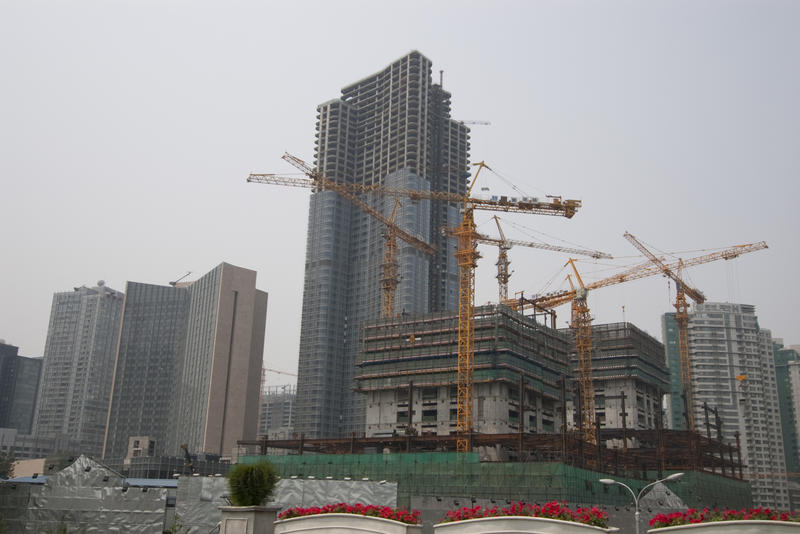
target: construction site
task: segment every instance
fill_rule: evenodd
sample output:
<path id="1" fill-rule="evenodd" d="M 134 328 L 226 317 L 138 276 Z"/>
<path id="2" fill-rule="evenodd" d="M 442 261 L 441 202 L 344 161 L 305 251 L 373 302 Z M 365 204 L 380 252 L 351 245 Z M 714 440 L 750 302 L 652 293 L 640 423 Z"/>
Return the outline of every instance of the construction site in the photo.
<path id="1" fill-rule="evenodd" d="M 356 377 L 357 391 L 366 396 L 366 433 L 345 438 L 306 439 L 302 434 L 283 440 L 267 439 L 241 443 L 241 461 L 255 461 L 266 456 L 280 469 L 282 477 L 397 481 L 399 504 L 420 507 L 419 498 L 434 499 L 425 505 L 435 508 L 436 498 L 451 508 L 453 501 L 473 502 L 503 499 L 537 502 L 554 499 L 577 503 L 612 505 L 624 504 L 625 496 L 605 490 L 597 480 L 609 474 L 636 487 L 680 471 L 691 475 L 672 490 L 688 505 L 699 506 L 713 498 L 742 507 L 751 504 L 738 444 L 719 441 L 697 432 L 665 430 L 660 401 L 668 386 L 663 345 L 628 322 L 594 327 L 595 442 L 586 441 L 580 414 L 580 398 L 574 377 L 577 360 L 571 331 L 554 329 L 503 305 L 475 307 L 474 316 L 474 362 L 472 392 L 475 408 L 474 428 L 466 436 L 469 452 L 457 452 L 464 435 L 457 432 L 458 344 L 458 317 L 453 313 L 383 318 L 364 326 Z"/>
<path id="2" fill-rule="evenodd" d="M 694 424 L 699 407 L 693 402 L 687 302 L 704 303 L 705 295 L 685 282 L 683 269 L 767 248 L 765 242 L 742 245 L 690 258 L 670 260 L 654 253 L 632 234 L 623 236 L 638 250 L 640 263 L 585 284 L 573 257 L 610 258 L 605 252 L 507 238 L 496 215 L 497 238 L 477 232 L 475 211 L 571 218 L 581 209 L 581 201 L 553 195 L 542 197 L 479 194 L 476 185 L 492 168 L 483 161 L 469 165 L 466 123 L 450 119 L 450 95 L 431 80 L 430 60 L 415 51 L 380 72 L 343 89 L 343 98 L 319 106 L 315 166 L 287 153 L 282 158 L 306 175 L 302 178 L 251 173 L 248 182 L 312 189 L 298 383 L 298 415 L 292 439 L 263 439 L 239 442 L 241 462 L 268 456 L 286 478 L 379 479 L 398 482 L 398 504 L 419 507 L 418 499 L 457 502 L 477 502 L 481 499 L 564 500 L 575 503 L 617 505 L 629 499 L 597 482 L 608 474 L 637 488 L 675 472 L 688 475 L 673 491 L 688 505 L 746 506 L 752 502 L 738 434 L 726 438 Z M 594 325 L 586 296 L 597 289 L 653 276 L 663 276 L 675 284 L 675 320 L 678 330 L 684 430 L 668 430 L 663 405 L 672 387 L 663 344 L 629 322 Z M 539 294 L 509 296 L 509 251 L 515 245 L 568 254 L 569 289 Z M 475 306 L 475 276 L 481 244 L 497 246 L 497 303 Z M 404 138 L 374 128 L 383 100 L 392 103 L 390 117 L 408 125 Z M 369 147 L 365 161 L 389 162 L 377 180 L 372 168 L 338 164 L 362 157 L 361 144 Z M 569 328 L 557 330 L 555 308 L 571 305 Z M 444 103 L 426 112 L 418 95 Z M 448 166 L 437 163 L 437 157 L 448 157 Z"/>

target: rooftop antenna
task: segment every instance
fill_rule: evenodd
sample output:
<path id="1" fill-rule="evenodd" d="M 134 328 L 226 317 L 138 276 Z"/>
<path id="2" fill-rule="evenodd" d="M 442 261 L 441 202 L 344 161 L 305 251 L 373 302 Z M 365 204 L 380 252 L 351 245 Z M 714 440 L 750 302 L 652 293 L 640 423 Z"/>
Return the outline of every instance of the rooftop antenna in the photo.
<path id="1" fill-rule="evenodd" d="M 191 274 L 191 271 L 187 271 L 184 275 L 177 279 L 177 280 L 169 282 L 169 285 L 174 287 L 182 280 Z"/>
<path id="2" fill-rule="evenodd" d="M 444 88 L 443 87 L 443 70 L 440 70 L 440 87 Z"/>

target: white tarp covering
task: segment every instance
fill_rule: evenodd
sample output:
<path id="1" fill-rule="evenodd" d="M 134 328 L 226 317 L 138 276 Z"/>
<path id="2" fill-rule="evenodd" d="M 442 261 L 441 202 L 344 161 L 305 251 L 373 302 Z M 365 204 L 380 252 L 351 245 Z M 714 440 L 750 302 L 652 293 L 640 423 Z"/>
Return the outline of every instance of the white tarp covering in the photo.
<path id="1" fill-rule="evenodd" d="M 64 526 L 69 532 L 75 531 L 87 534 L 104 533 L 161 534 L 164 529 L 164 521 L 167 490 L 162 488 L 150 488 L 145 492 L 140 488 L 128 488 L 123 492 L 122 476 L 85 456 L 81 456 L 74 464 L 55 474 L 48 476 L 46 483 L 38 488 L 31 488 L 25 528 L 27 533 L 56 532 Z"/>

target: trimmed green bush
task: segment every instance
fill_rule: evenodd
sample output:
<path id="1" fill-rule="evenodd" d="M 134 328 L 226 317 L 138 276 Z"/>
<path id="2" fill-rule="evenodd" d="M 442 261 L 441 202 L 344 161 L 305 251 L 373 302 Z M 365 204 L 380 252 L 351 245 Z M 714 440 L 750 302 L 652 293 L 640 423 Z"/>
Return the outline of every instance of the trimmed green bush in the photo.
<path id="1" fill-rule="evenodd" d="M 255 464 L 237 464 L 230 471 L 228 475 L 228 482 L 231 493 L 229 498 L 234 506 L 258 506 L 271 494 L 278 480 L 277 470 L 268 462 L 262 462 Z"/>

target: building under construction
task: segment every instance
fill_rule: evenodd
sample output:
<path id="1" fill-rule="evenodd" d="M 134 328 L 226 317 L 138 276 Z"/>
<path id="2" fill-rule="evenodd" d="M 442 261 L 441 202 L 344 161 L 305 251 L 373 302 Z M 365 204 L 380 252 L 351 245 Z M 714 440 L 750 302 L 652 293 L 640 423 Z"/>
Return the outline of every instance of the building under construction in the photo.
<path id="1" fill-rule="evenodd" d="M 455 311 L 434 314 L 386 318 L 365 325 L 355 378 L 358 391 L 366 395 L 366 437 L 408 433 L 447 436 L 456 431 L 458 324 L 458 315 Z M 563 334 L 540 324 L 504 306 L 485 306 L 474 309 L 474 372 L 473 376 L 474 432 L 497 435 L 510 432 L 544 433 L 557 431 L 562 427 L 571 373 L 568 362 L 568 338 Z"/>
<path id="2" fill-rule="evenodd" d="M 595 420 L 598 428 L 644 430 L 668 426 L 662 422 L 662 400 L 669 391 L 669 371 L 665 361 L 664 345 L 648 334 L 629 322 L 592 325 L 592 373 L 595 402 Z M 577 374 L 578 356 L 572 343 L 570 356 L 571 368 Z M 562 333 L 572 340 L 573 334 L 570 329 L 561 329 Z M 567 410 L 568 419 L 574 412 L 570 401 Z M 579 419 L 571 426 L 579 426 Z"/>
<path id="3" fill-rule="evenodd" d="M 364 326 L 356 374 L 357 390 L 366 396 L 365 435 L 333 439 L 307 439 L 301 434 L 290 440 L 263 439 L 256 442 L 242 442 L 242 455 L 263 455 L 274 449 L 286 449 L 290 455 L 279 461 L 285 476 L 378 476 L 373 458 L 401 456 L 417 468 L 421 457 L 442 469 L 464 470 L 458 494 L 523 499 L 540 498 L 537 492 L 551 491 L 516 476 L 536 464 L 563 465 L 587 480 L 598 478 L 600 472 L 644 481 L 680 470 L 721 476 L 716 484 L 730 488 L 733 496 L 743 489 L 741 457 L 736 443 L 723 443 L 697 433 L 664 430 L 659 402 L 667 387 L 663 345 L 631 324 L 623 323 L 595 326 L 597 416 L 606 415 L 599 426 L 596 443 L 583 440 L 581 432 L 571 426 L 573 401 L 574 363 L 570 357 L 570 336 L 501 305 L 476 307 L 473 403 L 475 417 L 468 462 L 442 465 L 424 454 L 441 453 L 445 458 L 456 449 L 457 314 L 441 313 L 380 319 Z M 486 471 L 506 473 L 507 481 L 497 481 L 498 487 L 484 488 L 482 478 L 471 476 Z M 409 479 L 409 495 L 425 495 L 417 482 Z M 454 488 L 432 488 L 428 491 L 455 496 Z M 392 480 L 410 476 L 393 472 L 380 476 Z M 332 466 L 339 470 L 334 473 L 321 473 Z M 748 495 L 732 498 L 737 502 L 749 499 Z"/>

